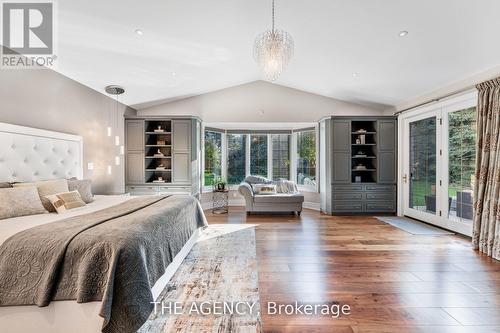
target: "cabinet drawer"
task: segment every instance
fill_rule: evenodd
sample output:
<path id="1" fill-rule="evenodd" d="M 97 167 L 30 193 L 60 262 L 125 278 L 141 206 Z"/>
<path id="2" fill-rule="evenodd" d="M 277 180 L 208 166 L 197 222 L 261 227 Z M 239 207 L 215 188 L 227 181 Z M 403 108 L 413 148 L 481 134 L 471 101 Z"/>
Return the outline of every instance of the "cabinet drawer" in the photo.
<path id="1" fill-rule="evenodd" d="M 191 189 L 189 186 L 181 187 L 160 187 L 159 190 L 159 194 L 177 194 L 190 195 L 191 193 Z"/>
<path id="2" fill-rule="evenodd" d="M 333 191 L 361 191 L 363 190 L 363 186 L 361 185 L 333 185 L 333 188 L 332 186 Z"/>
<path id="3" fill-rule="evenodd" d="M 362 203 L 360 202 L 351 202 L 347 201 L 345 202 L 334 202 L 333 205 L 333 210 L 336 211 L 345 211 L 358 212 L 362 211 Z"/>
<path id="4" fill-rule="evenodd" d="M 383 192 L 367 192 L 366 195 L 366 199 L 369 200 L 376 200 L 393 201 L 394 199 L 394 193 L 392 192 L 385 193 Z"/>
<path id="5" fill-rule="evenodd" d="M 365 190 L 368 192 L 376 192 L 381 191 L 390 192 L 394 192 L 395 190 L 395 186 L 391 185 L 365 185 Z"/>
<path id="6" fill-rule="evenodd" d="M 135 186 L 127 186 L 127 192 L 128 192 L 132 195 L 153 195 L 157 194 L 158 188 L 157 186 L 137 186 L 133 185 Z"/>
<path id="7" fill-rule="evenodd" d="M 334 192 L 333 195 L 333 199 L 336 200 L 361 200 L 363 197 L 363 193 L 359 192 Z"/>
<path id="8" fill-rule="evenodd" d="M 395 208 L 394 203 L 390 202 L 366 202 L 366 211 L 373 212 L 391 212 L 395 210 Z"/>

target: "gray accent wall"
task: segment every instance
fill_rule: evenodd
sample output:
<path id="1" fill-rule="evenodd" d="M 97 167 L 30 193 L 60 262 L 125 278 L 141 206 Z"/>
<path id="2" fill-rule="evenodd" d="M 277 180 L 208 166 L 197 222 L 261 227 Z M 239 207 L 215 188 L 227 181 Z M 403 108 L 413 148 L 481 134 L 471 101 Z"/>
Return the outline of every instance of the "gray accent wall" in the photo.
<path id="1" fill-rule="evenodd" d="M 0 122 L 49 130 L 79 135 L 83 136 L 84 146 L 84 177 L 92 179 L 94 192 L 98 194 L 124 193 L 124 156 L 120 156 L 121 162 L 119 166 L 115 165 L 115 156 L 119 154 L 119 147 L 115 146 L 114 137 L 117 133 L 120 137 L 120 144 L 124 146 L 124 115 L 133 115 L 137 112 L 128 106 L 121 104 L 117 105 L 115 100 L 56 72 L 48 69 L 38 70 L 0 70 Z M 107 128 L 109 124 L 113 128 L 112 137 L 107 137 Z M 94 171 L 87 170 L 87 165 L 91 161 L 94 165 Z M 107 174 L 107 165 L 111 165 L 112 171 L 111 175 Z"/>

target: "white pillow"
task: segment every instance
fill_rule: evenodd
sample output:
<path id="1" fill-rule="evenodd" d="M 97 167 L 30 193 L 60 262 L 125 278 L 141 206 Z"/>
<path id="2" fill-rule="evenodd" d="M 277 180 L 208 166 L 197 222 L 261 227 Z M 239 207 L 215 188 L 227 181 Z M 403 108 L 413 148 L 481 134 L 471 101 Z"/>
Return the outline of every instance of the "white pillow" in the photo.
<path id="1" fill-rule="evenodd" d="M 276 194 L 276 185 L 272 184 L 254 184 L 253 186 L 253 190 L 255 194 L 266 195 L 271 195 Z"/>

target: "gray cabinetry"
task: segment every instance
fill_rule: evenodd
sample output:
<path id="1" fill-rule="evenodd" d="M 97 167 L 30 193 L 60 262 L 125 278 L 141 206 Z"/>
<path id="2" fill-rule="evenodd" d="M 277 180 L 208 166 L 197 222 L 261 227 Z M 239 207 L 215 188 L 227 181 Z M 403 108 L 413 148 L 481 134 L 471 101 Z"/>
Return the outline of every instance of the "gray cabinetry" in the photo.
<path id="1" fill-rule="evenodd" d="M 338 183 L 342 182 L 349 183 L 351 182 L 351 153 L 350 148 L 351 144 L 350 137 L 350 128 L 351 122 L 347 120 L 338 119 L 340 120 L 333 120 L 332 129 L 333 133 L 332 154 L 333 161 L 332 166 L 333 170 L 332 174 L 333 182 Z"/>
<path id="2" fill-rule="evenodd" d="M 392 117 L 332 117 L 321 121 L 325 124 L 320 128 L 329 129 L 332 140 L 321 143 L 325 148 L 321 150 L 320 161 L 329 161 L 331 172 L 323 172 L 327 179 L 322 182 L 332 185 L 320 188 L 322 197 L 321 210 L 326 213 L 333 214 L 361 214 L 396 213 L 396 119 Z"/>
<path id="3" fill-rule="evenodd" d="M 173 142 L 172 140 L 173 148 L 173 172 L 172 183 L 186 183 L 190 181 L 191 171 L 191 161 L 190 157 L 191 153 L 191 120 L 172 120 Z"/>
<path id="4" fill-rule="evenodd" d="M 126 170 L 126 190 L 134 195 L 165 194 L 186 194 L 199 195 L 199 179 L 200 172 L 192 169 L 200 164 L 201 153 L 200 144 L 200 120 L 193 118 L 176 118 L 149 117 L 145 118 L 129 118 L 125 120 Z"/>

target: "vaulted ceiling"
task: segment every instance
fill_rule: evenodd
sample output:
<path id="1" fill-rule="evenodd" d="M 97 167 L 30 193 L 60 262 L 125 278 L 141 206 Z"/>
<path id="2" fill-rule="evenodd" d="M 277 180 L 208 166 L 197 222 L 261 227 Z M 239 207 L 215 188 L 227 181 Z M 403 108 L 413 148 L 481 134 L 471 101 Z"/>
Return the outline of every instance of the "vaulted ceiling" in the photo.
<path id="1" fill-rule="evenodd" d="M 322 95 L 382 108 L 399 104 L 467 77 L 500 65 L 500 45 L 498 41 L 500 1 L 495 0 L 276 0 L 276 27 L 289 31 L 295 40 L 295 54 L 288 68 L 278 80 L 279 84 Z M 261 75 L 252 57 L 252 48 L 255 37 L 270 26 L 270 0 L 151 0 L 147 1 L 127 0 L 58 1 L 58 71 L 99 91 L 109 84 L 118 84 L 126 87 L 126 94 L 121 99 L 124 103 L 138 107 L 199 94 L 261 79 Z M 399 31 L 408 30 L 408 36 L 400 37 Z M 134 33 L 139 28 L 144 34 Z"/>

